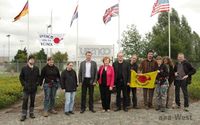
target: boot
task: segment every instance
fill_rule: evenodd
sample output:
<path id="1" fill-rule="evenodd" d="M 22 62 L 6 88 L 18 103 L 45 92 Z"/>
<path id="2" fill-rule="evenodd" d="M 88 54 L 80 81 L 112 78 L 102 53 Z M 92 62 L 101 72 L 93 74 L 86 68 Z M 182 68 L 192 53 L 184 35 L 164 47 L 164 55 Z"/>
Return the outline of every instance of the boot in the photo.
<path id="1" fill-rule="evenodd" d="M 34 108 L 32 106 L 30 109 L 29 117 L 31 118 L 35 118 L 34 112 Z"/>
<path id="2" fill-rule="evenodd" d="M 21 116 L 20 121 L 25 121 L 26 120 L 26 116 Z"/>

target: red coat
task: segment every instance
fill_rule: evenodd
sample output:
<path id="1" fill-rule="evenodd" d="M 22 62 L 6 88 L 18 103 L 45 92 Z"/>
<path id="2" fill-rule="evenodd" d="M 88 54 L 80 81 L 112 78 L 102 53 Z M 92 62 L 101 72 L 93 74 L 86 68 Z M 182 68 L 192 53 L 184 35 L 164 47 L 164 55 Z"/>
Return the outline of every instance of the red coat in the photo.
<path id="1" fill-rule="evenodd" d="M 107 80 L 107 86 L 112 87 L 114 86 L 114 70 L 112 66 L 108 65 L 107 68 L 107 72 L 106 70 L 107 76 L 106 75 Z M 102 82 L 102 76 L 103 70 L 105 66 L 104 65 L 100 66 L 100 67 L 98 71 L 98 74 L 99 78 L 98 79 L 98 83 L 101 84 Z"/>

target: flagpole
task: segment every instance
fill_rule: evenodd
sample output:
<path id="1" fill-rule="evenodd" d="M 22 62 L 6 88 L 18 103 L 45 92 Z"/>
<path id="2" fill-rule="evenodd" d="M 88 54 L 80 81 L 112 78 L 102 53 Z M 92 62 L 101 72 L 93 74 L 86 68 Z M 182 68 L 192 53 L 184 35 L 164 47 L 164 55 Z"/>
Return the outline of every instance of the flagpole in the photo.
<path id="1" fill-rule="evenodd" d="M 120 0 L 118 0 L 119 9 L 118 22 L 118 51 L 121 51 L 121 46 L 120 33 Z"/>
<path id="2" fill-rule="evenodd" d="M 171 31 L 170 24 L 170 10 L 168 13 L 168 35 L 169 33 L 168 37 L 169 36 L 168 40 L 169 44 L 169 58 L 171 58 L 171 34 L 170 29 Z"/>
<path id="3" fill-rule="evenodd" d="M 28 17 L 27 22 L 27 31 L 28 29 L 27 36 L 27 55 L 30 55 L 29 44 L 29 33 L 30 29 L 29 24 L 29 17 L 30 9 L 29 4 L 29 0 L 27 0 L 28 2 L 28 12 L 27 19 Z"/>
<path id="4" fill-rule="evenodd" d="M 53 9 L 51 9 L 51 13 L 50 22 L 51 28 L 50 32 L 52 35 L 53 28 L 53 24 L 52 26 L 53 20 Z M 50 58 L 52 55 L 52 48 L 50 48 Z"/>
<path id="5" fill-rule="evenodd" d="M 78 62 L 79 64 L 78 58 L 78 54 L 79 40 L 79 33 L 78 35 L 79 31 L 79 16 L 78 14 L 77 23 L 77 34 L 76 38 L 77 36 L 76 40 L 77 38 L 76 43 L 76 71 L 78 74 L 79 69 L 78 71 L 78 65 L 79 67 Z M 77 9 L 79 9 L 79 0 L 78 3 L 78 8 Z M 79 12 L 78 10 L 76 11 Z"/>

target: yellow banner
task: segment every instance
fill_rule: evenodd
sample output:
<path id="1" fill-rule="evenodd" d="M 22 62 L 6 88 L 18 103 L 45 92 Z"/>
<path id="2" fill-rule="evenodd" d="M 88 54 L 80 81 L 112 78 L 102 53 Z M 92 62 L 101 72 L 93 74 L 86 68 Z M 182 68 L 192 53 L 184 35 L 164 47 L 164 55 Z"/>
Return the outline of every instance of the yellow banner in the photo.
<path id="1" fill-rule="evenodd" d="M 130 87 L 133 88 L 155 88 L 155 83 L 156 77 L 158 73 L 158 71 L 151 72 L 143 74 L 138 74 L 133 70 L 131 70 L 131 78 Z"/>

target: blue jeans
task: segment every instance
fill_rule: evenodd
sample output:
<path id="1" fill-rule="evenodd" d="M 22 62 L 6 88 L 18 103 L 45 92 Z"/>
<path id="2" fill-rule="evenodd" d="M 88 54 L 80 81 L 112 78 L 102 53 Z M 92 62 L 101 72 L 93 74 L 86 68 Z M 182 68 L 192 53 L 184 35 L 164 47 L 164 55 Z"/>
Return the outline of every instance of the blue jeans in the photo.
<path id="1" fill-rule="evenodd" d="M 53 87 L 49 87 L 47 83 L 46 83 L 43 85 L 45 98 L 44 99 L 44 111 L 46 111 L 46 112 L 53 109 L 55 104 L 55 100 L 56 94 L 58 88 L 54 86 Z"/>
<path id="2" fill-rule="evenodd" d="M 75 96 L 75 92 L 65 92 L 65 107 L 64 111 L 66 112 L 73 111 L 74 102 Z"/>

